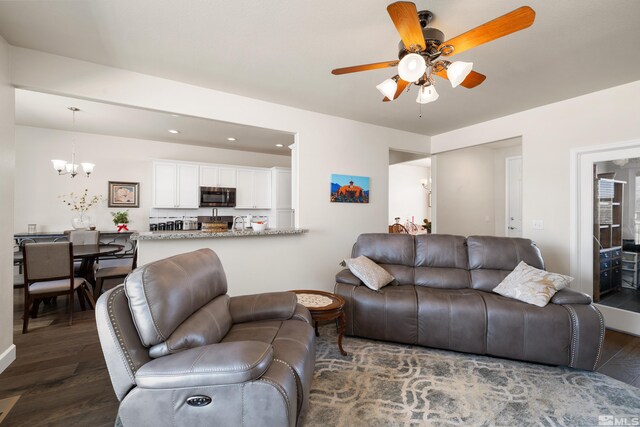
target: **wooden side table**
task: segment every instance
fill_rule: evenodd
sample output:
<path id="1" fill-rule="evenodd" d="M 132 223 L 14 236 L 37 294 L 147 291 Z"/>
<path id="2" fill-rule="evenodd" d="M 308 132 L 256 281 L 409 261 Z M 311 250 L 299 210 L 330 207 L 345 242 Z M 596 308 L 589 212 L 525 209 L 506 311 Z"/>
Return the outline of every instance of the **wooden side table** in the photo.
<path id="1" fill-rule="evenodd" d="M 343 310 L 346 301 L 341 297 L 332 293 L 315 290 L 295 290 L 292 292 L 296 293 L 299 303 L 303 305 L 309 310 L 315 325 L 316 336 L 319 336 L 318 325 L 318 321 L 325 321 L 338 320 L 338 345 L 340 352 L 343 356 L 347 355 L 342 346 L 342 339 L 346 324 L 346 317 Z"/>

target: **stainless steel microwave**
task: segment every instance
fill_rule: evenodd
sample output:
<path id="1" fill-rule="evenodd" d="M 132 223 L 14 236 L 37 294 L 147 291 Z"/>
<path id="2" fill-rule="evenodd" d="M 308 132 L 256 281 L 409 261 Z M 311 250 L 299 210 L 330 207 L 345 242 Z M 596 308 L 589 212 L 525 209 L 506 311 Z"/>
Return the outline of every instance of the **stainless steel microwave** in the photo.
<path id="1" fill-rule="evenodd" d="M 236 207 L 236 188 L 214 187 L 200 187 L 200 207 Z"/>

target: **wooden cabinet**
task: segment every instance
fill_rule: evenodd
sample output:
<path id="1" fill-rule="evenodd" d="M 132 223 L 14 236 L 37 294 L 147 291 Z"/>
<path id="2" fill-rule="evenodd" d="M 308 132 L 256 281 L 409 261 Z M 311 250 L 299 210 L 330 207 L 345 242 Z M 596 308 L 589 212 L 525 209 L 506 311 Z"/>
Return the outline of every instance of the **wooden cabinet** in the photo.
<path id="1" fill-rule="evenodd" d="M 594 251 L 593 298 L 596 302 L 600 300 L 601 295 L 620 288 L 622 283 L 622 239 L 624 182 L 611 179 L 598 177 L 594 182 Z"/>
<path id="2" fill-rule="evenodd" d="M 200 177 L 199 182 L 200 186 L 209 187 L 225 187 L 236 188 L 236 168 L 221 166 L 200 165 Z"/>
<path id="3" fill-rule="evenodd" d="M 153 162 L 153 208 L 180 208 L 191 209 L 198 208 L 199 204 L 199 169 L 198 165 L 185 163 L 171 162 Z"/>
<path id="4" fill-rule="evenodd" d="M 271 209 L 271 171 L 268 169 L 250 168 L 238 168 L 236 172 L 236 209 Z"/>

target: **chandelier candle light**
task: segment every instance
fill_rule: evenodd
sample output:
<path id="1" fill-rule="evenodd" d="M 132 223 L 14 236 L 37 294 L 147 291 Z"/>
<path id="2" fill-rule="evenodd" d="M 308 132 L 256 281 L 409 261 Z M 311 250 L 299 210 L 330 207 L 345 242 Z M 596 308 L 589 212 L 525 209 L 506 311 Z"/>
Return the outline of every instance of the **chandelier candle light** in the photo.
<path id="1" fill-rule="evenodd" d="M 58 175 L 65 175 L 69 174 L 73 179 L 78 173 L 78 165 L 75 160 L 75 136 L 73 140 L 71 161 L 70 163 L 66 161 L 57 159 L 51 160 L 54 168 L 58 173 Z M 85 162 L 81 164 L 84 173 L 88 178 L 93 171 L 95 164 Z M 68 107 L 69 110 L 72 111 L 73 116 L 72 123 L 72 129 L 75 133 L 75 113 L 81 110 L 75 107 Z"/>

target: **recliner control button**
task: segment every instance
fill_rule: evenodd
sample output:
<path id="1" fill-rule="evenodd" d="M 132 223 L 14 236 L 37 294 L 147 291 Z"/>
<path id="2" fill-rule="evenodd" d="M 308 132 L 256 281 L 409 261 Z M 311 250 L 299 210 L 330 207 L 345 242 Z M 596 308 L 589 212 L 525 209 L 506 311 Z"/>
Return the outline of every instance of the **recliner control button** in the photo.
<path id="1" fill-rule="evenodd" d="M 208 396 L 202 395 L 195 395 L 197 396 L 192 396 L 187 399 L 186 401 L 188 405 L 196 407 L 202 407 L 208 405 L 212 402 L 212 398 Z"/>

